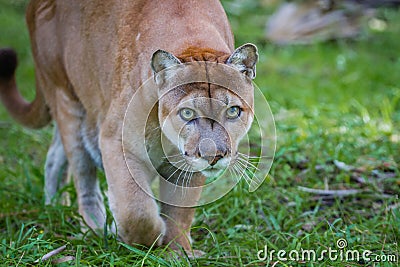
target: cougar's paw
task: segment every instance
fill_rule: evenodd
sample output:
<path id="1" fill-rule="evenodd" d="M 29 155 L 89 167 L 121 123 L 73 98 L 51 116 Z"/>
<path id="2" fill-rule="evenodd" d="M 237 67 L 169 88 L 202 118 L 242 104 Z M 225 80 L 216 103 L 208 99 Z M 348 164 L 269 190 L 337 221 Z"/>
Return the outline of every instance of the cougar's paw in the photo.
<path id="1" fill-rule="evenodd" d="M 194 259 L 203 257 L 206 253 L 200 250 L 193 250 L 189 251 L 185 251 L 185 252 L 189 259 Z"/>
<path id="2" fill-rule="evenodd" d="M 204 257 L 205 254 L 206 256 L 206 253 L 200 250 L 185 250 L 182 248 L 170 248 L 170 249 L 168 253 L 169 257 L 173 258 L 184 259 L 195 259 Z"/>

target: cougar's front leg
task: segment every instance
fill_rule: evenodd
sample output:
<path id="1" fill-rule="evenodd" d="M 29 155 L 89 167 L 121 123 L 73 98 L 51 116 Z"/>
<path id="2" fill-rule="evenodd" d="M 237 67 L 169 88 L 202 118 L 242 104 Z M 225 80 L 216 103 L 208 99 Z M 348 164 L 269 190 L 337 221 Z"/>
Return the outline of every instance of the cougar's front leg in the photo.
<path id="1" fill-rule="evenodd" d="M 150 184 L 151 176 L 144 163 L 137 160 L 133 154 L 126 152 L 126 162 L 123 154 L 120 130 L 116 130 L 113 134 L 108 131 L 114 127 L 106 123 L 102 128 L 102 132 L 100 141 L 103 158 L 103 163 L 108 185 L 108 195 L 110 207 L 116 223 L 118 236 L 125 242 L 129 244 L 140 244 L 148 246 L 154 245 L 161 245 L 165 230 L 165 226 L 163 221 L 159 214 L 158 207 L 154 199 L 142 190 L 144 189 L 150 193 Z M 127 165 L 129 165 L 131 172 L 129 172 Z M 140 182 L 141 186 L 136 183 Z"/>
<path id="2" fill-rule="evenodd" d="M 182 174 L 178 171 L 170 178 L 167 173 L 163 173 L 162 169 L 172 170 L 168 165 L 160 170 L 164 177 L 169 177 L 168 182 L 184 186 L 183 189 L 166 186 L 166 181 L 161 178 L 160 193 L 163 199 L 174 199 L 174 203 L 181 201 L 178 205 L 170 205 L 166 203 L 161 203 L 161 212 L 166 224 L 166 232 L 164 240 L 164 244 L 169 246 L 174 249 L 178 248 L 180 245 L 190 256 L 192 253 L 190 231 L 195 212 L 195 208 L 185 207 L 186 206 L 195 206 L 200 198 L 201 192 L 202 192 L 201 187 L 205 181 L 205 177 L 200 173 L 194 173 L 191 177 L 190 181 L 186 181 L 182 178 Z M 186 187 L 191 189 L 186 191 Z"/>
<path id="3" fill-rule="evenodd" d="M 96 173 L 97 169 L 91 157 L 85 148 L 83 143 L 81 130 L 86 116 L 85 112 L 80 102 L 72 97 L 59 90 L 57 93 L 57 106 L 56 119 L 65 152 L 68 160 L 69 168 L 73 177 L 78 199 L 79 208 L 79 212 L 82 216 L 90 228 L 95 229 L 103 229 L 106 219 L 106 215 L 102 195 Z"/>

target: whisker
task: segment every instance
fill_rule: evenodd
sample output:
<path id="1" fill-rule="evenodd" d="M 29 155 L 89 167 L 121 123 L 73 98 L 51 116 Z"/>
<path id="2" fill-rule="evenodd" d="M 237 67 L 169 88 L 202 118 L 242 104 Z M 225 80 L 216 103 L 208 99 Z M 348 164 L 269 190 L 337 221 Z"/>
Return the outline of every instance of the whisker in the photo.
<path id="1" fill-rule="evenodd" d="M 184 200 L 184 198 L 186 194 L 185 180 L 186 178 L 187 173 L 186 171 L 188 167 L 186 165 L 185 167 L 182 171 L 181 174 L 183 174 L 182 181 L 182 183 L 178 185 L 180 186 L 182 191 L 181 194 L 181 200 Z"/>
<path id="2" fill-rule="evenodd" d="M 191 166 L 189 164 L 187 168 L 185 171 L 185 175 L 183 179 L 184 186 L 183 189 L 184 191 L 183 198 L 185 198 L 188 190 L 189 184 L 193 175 L 193 172 L 189 171 L 191 170 Z"/>
<path id="3" fill-rule="evenodd" d="M 185 187 L 189 187 L 191 180 L 193 176 L 192 168 L 190 165 L 187 171 L 188 175 L 188 178 L 186 182 Z"/>
<path id="4" fill-rule="evenodd" d="M 248 169 L 249 166 L 250 165 L 246 163 L 248 162 L 243 162 L 239 160 L 238 159 L 236 163 L 239 164 L 240 164 L 240 165 L 244 170 Z"/>
<path id="5" fill-rule="evenodd" d="M 184 159 L 174 162 L 165 162 L 167 163 L 171 164 L 170 165 L 166 172 L 168 173 L 174 168 L 180 169 L 183 165 L 181 163 L 185 162 L 185 160 Z M 178 166 L 180 163 L 181 165 L 182 166 Z"/>
<path id="6" fill-rule="evenodd" d="M 242 178 L 246 184 L 249 185 L 250 183 L 248 180 L 247 176 L 243 173 L 240 178 L 239 183 Z"/>
<path id="7" fill-rule="evenodd" d="M 187 160 L 184 159 L 180 159 L 182 160 L 174 161 L 169 161 L 170 164 L 175 164 L 175 165 L 179 163 L 185 162 Z"/>
<path id="8" fill-rule="evenodd" d="M 181 176 L 184 172 L 184 171 L 187 167 L 187 163 L 185 163 L 187 162 L 183 163 L 183 168 L 182 168 L 176 181 L 175 180 L 175 184 L 174 193 L 175 193 L 177 188 L 179 184 L 178 185 Z M 183 187 L 181 187 L 182 189 L 183 191 Z"/>
<path id="9" fill-rule="evenodd" d="M 253 163 L 257 163 L 262 159 L 259 157 L 255 156 L 251 156 L 241 153 L 239 153 L 238 156 L 238 158 L 240 158 Z"/>
<path id="10" fill-rule="evenodd" d="M 168 169 L 167 169 L 166 173 L 169 173 L 172 169 L 176 168 L 179 169 L 177 167 L 171 164 L 170 165 Z"/>
<path id="11" fill-rule="evenodd" d="M 166 155 L 161 158 L 166 159 L 176 157 L 182 156 L 182 154 L 181 153 L 177 153 L 177 154 L 170 155 Z"/>
<path id="12" fill-rule="evenodd" d="M 237 181 L 238 183 L 240 180 L 240 176 L 234 168 L 232 167 L 233 168 L 229 168 L 229 170 L 232 176 L 234 176 L 234 177 Z"/>
<path id="13" fill-rule="evenodd" d="M 248 170 L 247 165 L 245 165 L 239 161 L 238 162 L 239 166 L 238 164 L 239 167 L 241 163 L 242 164 L 243 174 L 246 180 L 247 181 L 251 181 L 252 179 L 249 173 L 245 171 Z"/>
<path id="14" fill-rule="evenodd" d="M 190 174 L 189 170 L 191 169 L 191 166 L 188 164 L 187 163 L 183 171 L 182 172 L 184 175 L 182 179 L 182 182 L 180 186 L 181 186 L 182 190 L 182 198 L 183 200 L 186 196 L 188 190 L 187 189 L 187 185 L 188 179 L 187 181 L 188 173 Z"/>
<path id="15" fill-rule="evenodd" d="M 257 164 L 260 162 L 253 162 L 248 158 L 242 157 L 244 156 L 241 156 L 237 157 L 237 159 L 248 164 L 252 167 L 256 169 L 258 169 L 257 166 Z"/>
<path id="16" fill-rule="evenodd" d="M 185 162 L 183 163 L 178 167 L 172 166 L 176 168 L 176 170 L 165 180 L 169 181 L 170 178 L 179 170 L 186 164 Z"/>
<path id="17" fill-rule="evenodd" d="M 260 171 L 258 167 L 253 163 L 249 161 L 239 157 L 237 158 L 238 160 L 238 162 L 240 162 L 246 165 L 246 168 L 248 164 L 249 166 L 250 167 L 258 171 Z"/>
<path id="18" fill-rule="evenodd" d="M 257 156 L 252 156 L 242 153 L 238 152 L 238 156 L 241 158 L 248 160 L 252 160 L 253 161 L 258 160 L 261 158 Z"/>
<path id="19" fill-rule="evenodd" d="M 249 177 L 248 172 L 247 174 L 244 170 L 243 176 L 244 174 L 244 178 L 248 186 L 250 186 L 250 185 L 252 181 L 253 180 Z"/>
<path id="20" fill-rule="evenodd" d="M 258 160 L 259 159 L 272 159 L 275 157 L 271 156 L 252 156 L 239 152 L 238 151 L 238 155 L 240 155 L 250 159 Z"/>
<path id="21" fill-rule="evenodd" d="M 153 129 L 149 130 L 151 132 L 161 129 L 161 126 L 159 126 Z"/>
<path id="22" fill-rule="evenodd" d="M 238 165 L 235 165 L 234 167 L 241 175 L 239 179 L 243 177 L 246 183 L 250 186 L 250 182 L 247 180 L 249 179 L 243 168 Z"/>

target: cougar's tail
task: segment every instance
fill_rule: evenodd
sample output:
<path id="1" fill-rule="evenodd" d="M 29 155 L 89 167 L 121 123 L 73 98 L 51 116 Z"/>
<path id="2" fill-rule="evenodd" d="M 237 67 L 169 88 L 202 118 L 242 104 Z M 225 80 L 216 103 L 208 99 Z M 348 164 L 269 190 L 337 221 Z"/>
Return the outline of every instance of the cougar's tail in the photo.
<path id="1" fill-rule="evenodd" d="M 45 126 L 51 121 L 51 117 L 43 95 L 39 88 L 36 88 L 36 96 L 34 101 L 30 103 L 25 100 L 20 94 L 17 88 L 15 77 L 15 72 L 17 65 L 17 56 L 14 50 L 8 48 L 4 49 L 0 49 L 0 99 L 13 118 L 24 126 L 32 128 L 40 128 Z"/>

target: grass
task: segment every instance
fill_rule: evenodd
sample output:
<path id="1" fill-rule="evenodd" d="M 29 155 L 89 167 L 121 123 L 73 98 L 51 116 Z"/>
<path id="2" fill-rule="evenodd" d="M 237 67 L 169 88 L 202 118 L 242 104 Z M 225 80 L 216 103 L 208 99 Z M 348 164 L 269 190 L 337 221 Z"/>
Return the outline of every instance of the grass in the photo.
<path id="1" fill-rule="evenodd" d="M 393 10 L 379 10 L 378 17 L 387 21 L 387 29 L 382 32 L 369 32 L 356 41 L 339 41 L 309 46 L 278 47 L 265 41 L 263 37 L 263 27 L 271 10 L 248 0 L 240 9 L 231 1 L 224 2 L 239 45 L 246 42 L 258 44 L 260 55 L 256 83 L 263 91 L 275 116 L 278 140 L 276 157 L 268 179 L 255 193 L 249 193 L 244 185 L 239 186 L 223 198 L 212 204 L 198 208 L 193 228 L 194 248 L 207 252 L 206 257 L 195 260 L 169 260 L 163 248 L 141 250 L 121 243 L 109 234 L 99 237 L 91 233 L 81 234 L 76 203 L 69 207 L 45 207 L 43 195 L 43 169 L 46 152 L 51 140 L 51 126 L 39 131 L 27 130 L 13 122 L 0 105 L 0 257 L 2 266 L 22 266 L 31 265 L 45 254 L 66 244 L 67 248 L 54 259 L 73 255 L 74 259 L 58 266 L 274 266 L 342 266 L 399 266 L 399 262 L 346 262 L 325 258 L 317 262 L 279 261 L 276 255 L 272 261 L 258 259 L 257 252 L 267 246 L 269 251 L 313 249 L 319 253 L 328 248 L 336 249 L 336 241 L 340 238 L 347 239 L 347 250 L 369 250 L 378 255 L 396 255 L 399 259 L 400 219 L 399 201 L 400 187 L 400 89 L 399 84 L 400 62 L 399 50 L 400 32 L 400 12 Z M 27 32 L 23 16 L 25 1 L 12 1 L 0 0 L 0 47 L 11 46 L 18 51 L 20 62 L 17 74 L 18 83 L 24 95 L 31 100 L 34 96 L 34 71 Z M 315 189 L 358 189 L 358 194 L 339 197 L 331 197 L 305 192 L 299 186 Z M 52 261 L 44 261 L 38 266 L 50 266 Z M 74 195 L 73 185 L 66 189 Z"/>

